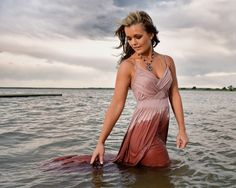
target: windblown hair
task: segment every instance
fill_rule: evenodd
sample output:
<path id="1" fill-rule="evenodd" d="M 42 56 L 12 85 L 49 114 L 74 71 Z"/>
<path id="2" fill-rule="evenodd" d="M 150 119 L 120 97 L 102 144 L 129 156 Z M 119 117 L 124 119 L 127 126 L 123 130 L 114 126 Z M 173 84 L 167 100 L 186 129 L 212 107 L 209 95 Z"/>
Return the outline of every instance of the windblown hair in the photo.
<path id="1" fill-rule="evenodd" d="M 142 11 L 137 11 L 133 12 L 130 12 L 127 17 L 123 19 L 120 25 L 116 31 L 115 32 L 115 36 L 118 36 L 120 43 L 117 49 L 123 47 L 123 51 L 120 58 L 119 63 L 128 58 L 133 54 L 134 54 L 134 51 L 127 41 L 124 29 L 126 27 L 137 24 L 142 23 L 146 32 L 154 35 L 152 39 L 152 46 L 153 48 L 160 42 L 157 36 L 158 32 L 158 31 L 154 25 L 152 20 L 151 18 L 146 12 Z"/>

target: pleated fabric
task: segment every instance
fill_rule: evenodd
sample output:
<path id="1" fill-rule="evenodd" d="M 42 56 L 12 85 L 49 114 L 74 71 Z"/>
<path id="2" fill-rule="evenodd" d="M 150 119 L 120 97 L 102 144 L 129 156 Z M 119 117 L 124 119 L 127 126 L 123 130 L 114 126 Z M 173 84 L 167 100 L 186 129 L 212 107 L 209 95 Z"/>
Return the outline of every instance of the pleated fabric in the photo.
<path id="1" fill-rule="evenodd" d="M 170 162 L 169 156 L 166 147 L 167 136 L 168 132 L 169 120 L 169 90 L 171 86 L 172 80 L 171 72 L 169 68 L 165 62 L 166 68 L 162 78 L 158 79 L 153 73 L 143 68 L 135 62 L 135 76 L 131 84 L 131 88 L 135 97 L 137 101 L 137 105 L 134 112 L 127 131 L 120 148 L 118 153 L 114 161 L 116 163 L 120 163 L 125 165 L 134 166 L 139 165 L 155 167 L 159 167 L 168 166 Z"/>

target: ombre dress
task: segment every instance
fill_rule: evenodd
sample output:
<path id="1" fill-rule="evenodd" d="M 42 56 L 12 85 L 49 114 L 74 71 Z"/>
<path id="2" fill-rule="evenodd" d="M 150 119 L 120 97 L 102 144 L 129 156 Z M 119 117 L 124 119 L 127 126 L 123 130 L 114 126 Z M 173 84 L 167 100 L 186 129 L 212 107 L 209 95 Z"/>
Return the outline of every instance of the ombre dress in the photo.
<path id="1" fill-rule="evenodd" d="M 166 149 L 166 143 L 168 131 L 169 119 L 169 104 L 168 97 L 169 91 L 172 81 L 171 71 L 167 65 L 164 57 L 166 68 L 162 77 L 159 79 L 151 72 L 143 68 L 135 62 L 135 76 L 131 84 L 131 88 L 135 97 L 137 101 L 137 105 L 130 123 L 129 127 L 121 145 L 120 149 L 116 157 L 114 162 L 132 166 L 138 165 L 163 167 L 164 166 L 168 166 L 170 162 L 167 150 Z"/>
<path id="2" fill-rule="evenodd" d="M 135 77 L 132 82 L 131 85 L 132 90 L 137 101 L 137 106 L 135 110 L 128 129 L 122 143 L 119 151 L 116 157 L 112 155 L 106 155 L 104 161 L 104 167 L 111 171 L 115 170 L 111 164 L 113 162 L 131 166 L 140 165 L 158 167 L 168 166 L 170 163 L 169 157 L 165 146 L 167 138 L 169 119 L 169 110 L 168 95 L 172 80 L 171 71 L 165 62 L 166 68 L 162 78 L 158 79 L 153 73 L 141 67 L 135 62 Z M 67 172 L 75 171 L 78 172 L 86 172 L 91 171 L 91 168 L 100 169 L 101 166 L 97 159 L 92 167 L 90 164 L 91 155 L 69 155 L 55 158 L 51 160 L 42 163 L 41 168 L 43 171 L 60 170 Z"/>

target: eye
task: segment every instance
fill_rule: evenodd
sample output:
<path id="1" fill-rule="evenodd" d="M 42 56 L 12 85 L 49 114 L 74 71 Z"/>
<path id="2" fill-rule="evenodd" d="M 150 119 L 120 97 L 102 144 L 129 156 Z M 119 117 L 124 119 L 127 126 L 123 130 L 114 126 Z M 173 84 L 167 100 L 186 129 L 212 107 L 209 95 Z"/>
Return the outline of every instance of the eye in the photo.
<path id="1" fill-rule="evenodd" d="M 136 35 L 135 38 L 137 39 L 141 39 L 142 37 L 142 35 Z"/>
<path id="2" fill-rule="evenodd" d="M 126 37 L 126 38 L 129 42 L 131 39 L 130 37 Z"/>

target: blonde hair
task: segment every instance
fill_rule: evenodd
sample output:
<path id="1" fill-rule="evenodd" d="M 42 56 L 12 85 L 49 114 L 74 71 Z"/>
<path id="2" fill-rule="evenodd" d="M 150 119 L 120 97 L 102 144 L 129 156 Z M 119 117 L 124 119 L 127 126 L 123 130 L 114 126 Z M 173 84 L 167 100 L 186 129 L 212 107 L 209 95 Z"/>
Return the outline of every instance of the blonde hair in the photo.
<path id="1" fill-rule="evenodd" d="M 120 63 L 124 60 L 130 57 L 134 52 L 134 51 L 127 41 L 124 29 L 126 27 L 140 23 L 142 23 L 146 32 L 152 34 L 153 34 L 152 42 L 152 46 L 153 48 L 160 42 L 157 36 L 158 32 L 158 31 L 154 25 L 152 20 L 151 18 L 146 12 L 142 11 L 134 11 L 136 12 L 131 12 L 122 20 L 120 25 L 116 31 L 115 32 L 115 36 L 118 36 L 120 43 L 118 47 L 116 48 L 120 48 L 123 47 L 123 53 L 121 54 Z"/>

